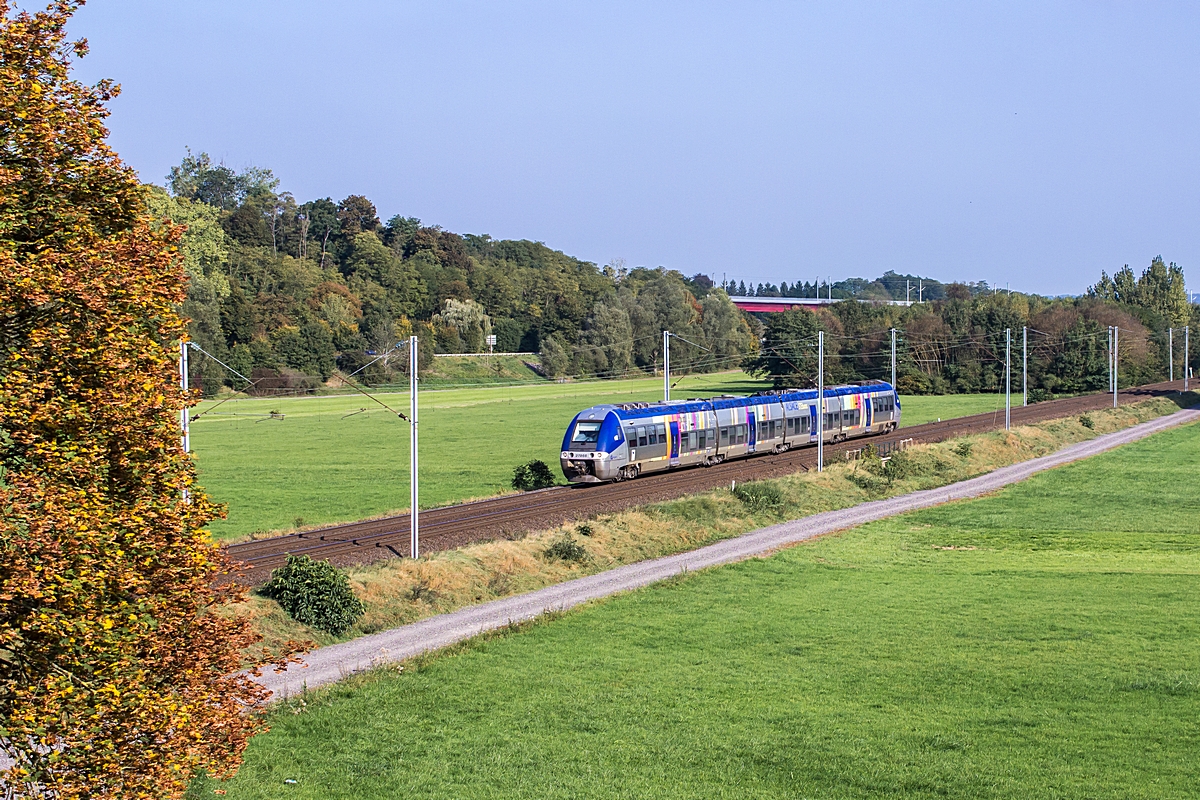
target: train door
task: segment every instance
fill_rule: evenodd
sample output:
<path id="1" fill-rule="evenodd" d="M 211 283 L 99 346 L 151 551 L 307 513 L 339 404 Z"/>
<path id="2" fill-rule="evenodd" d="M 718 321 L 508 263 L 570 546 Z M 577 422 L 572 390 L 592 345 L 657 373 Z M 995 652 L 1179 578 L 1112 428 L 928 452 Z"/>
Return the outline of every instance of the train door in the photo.
<path id="1" fill-rule="evenodd" d="M 679 443 L 680 434 L 678 421 L 671 421 L 669 425 L 670 449 L 669 458 L 671 466 L 675 466 L 679 464 L 679 454 L 680 450 Z"/>
<path id="2" fill-rule="evenodd" d="M 874 408 L 873 395 L 867 394 L 860 396 L 861 403 L 863 407 L 863 412 L 865 416 L 865 425 L 868 431 L 873 423 L 873 412 Z"/>
<path id="3" fill-rule="evenodd" d="M 756 449 L 756 413 L 753 411 L 749 411 L 747 417 L 749 430 L 748 431 L 748 452 L 754 453 Z"/>
<path id="4" fill-rule="evenodd" d="M 815 440 L 818 431 L 817 410 L 818 406 L 815 404 L 808 407 L 810 419 L 809 430 L 809 435 L 810 439 Z"/>

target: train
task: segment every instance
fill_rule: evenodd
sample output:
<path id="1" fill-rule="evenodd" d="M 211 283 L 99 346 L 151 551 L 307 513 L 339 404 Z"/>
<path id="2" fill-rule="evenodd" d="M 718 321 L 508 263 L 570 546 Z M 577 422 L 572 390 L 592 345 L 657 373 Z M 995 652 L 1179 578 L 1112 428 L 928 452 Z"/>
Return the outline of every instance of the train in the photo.
<path id="1" fill-rule="evenodd" d="M 793 390 L 783 389 L 747 395 L 722 395 L 708 399 L 595 405 L 580 412 L 571 421 L 562 441 L 561 468 L 569 484 L 590 484 L 626 481 L 648 473 L 695 466 L 710 466 L 726 460 L 766 453 L 776 453 L 817 442 L 817 390 Z M 901 405 L 893 385 L 878 381 L 829 387 L 824 392 L 822 429 L 825 442 L 840 442 L 851 438 L 884 434 L 895 430 L 900 424 Z"/>

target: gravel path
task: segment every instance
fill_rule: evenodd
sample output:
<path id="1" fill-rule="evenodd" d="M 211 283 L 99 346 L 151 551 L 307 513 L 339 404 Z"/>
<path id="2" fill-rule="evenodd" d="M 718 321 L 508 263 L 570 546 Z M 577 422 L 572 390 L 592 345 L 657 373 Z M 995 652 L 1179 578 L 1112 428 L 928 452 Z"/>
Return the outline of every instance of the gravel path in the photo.
<path id="1" fill-rule="evenodd" d="M 985 475 L 940 488 L 925 490 L 774 525 L 688 552 L 620 567 L 532 592 L 462 609 L 343 643 L 316 649 L 281 673 L 267 671 L 257 680 L 273 693 L 272 699 L 280 699 L 337 681 L 349 675 L 387 663 L 401 661 L 519 621 L 529 620 L 549 610 L 564 610 L 586 602 L 652 584 L 672 576 L 762 555 L 821 535 L 954 500 L 977 497 L 1025 479 L 1038 472 L 1091 456 L 1181 424 L 1200 420 L 1200 409 L 1184 410 L 1133 427 L 1070 446 L 1049 455 L 999 469 Z"/>

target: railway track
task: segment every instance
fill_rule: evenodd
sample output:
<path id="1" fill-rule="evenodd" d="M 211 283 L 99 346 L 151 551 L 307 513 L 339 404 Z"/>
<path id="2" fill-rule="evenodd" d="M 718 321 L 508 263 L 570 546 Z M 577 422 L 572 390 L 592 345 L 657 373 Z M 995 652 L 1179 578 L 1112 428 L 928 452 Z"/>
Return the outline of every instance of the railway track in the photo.
<path id="1" fill-rule="evenodd" d="M 778 477 L 816 467 L 816 447 L 809 447 L 724 463 L 715 466 L 652 474 L 622 483 L 586 486 L 565 486 L 428 510 L 421 513 L 421 548 L 424 553 L 455 548 L 480 541 L 517 538 L 521 534 L 636 506 L 680 497 L 740 481 Z M 230 558 L 241 563 L 240 580 L 249 584 L 260 583 L 291 554 L 304 554 L 343 566 L 409 555 L 409 515 L 401 515 L 229 545 Z M 931 443 L 958 436 L 1004 428 L 1004 414 L 1002 410 L 899 429 L 891 434 L 826 445 L 826 460 L 845 451 L 858 449 L 870 442 L 882 447 L 896 447 L 902 439 Z M 1060 399 L 1012 409 L 1013 424 L 1037 422 L 1111 407 L 1111 393 Z M 1180 392 L 1182 381 L 1131 388 L 1118 393 L 1124 403 Z"/>

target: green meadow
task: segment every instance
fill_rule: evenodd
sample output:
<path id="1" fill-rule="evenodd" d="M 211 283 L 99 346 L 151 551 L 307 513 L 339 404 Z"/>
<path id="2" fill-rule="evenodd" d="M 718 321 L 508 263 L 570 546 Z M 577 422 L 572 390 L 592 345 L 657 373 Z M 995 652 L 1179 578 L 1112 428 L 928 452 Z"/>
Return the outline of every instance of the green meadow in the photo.
<path id="1" fill-rule="evenodd" d="M 1191 480 L 1200 466 L 1200 425 L 1191 425 L 1030 479 L 986 498 L 911 513 L 757 559 L 691 575 L 476 641 L 395 669 L 377 671 L 275 707 L 268 732 L 252 740 L 239 774 L 228 783 L 195 782 L 191 797 L 225 789 L 228 798 L 665 798 L 1187 798 L 1200 794 L 1200 561 L 1200 499 Z"/>
<path id="2" fill-rule="evenodd" d="M 223 401 L 206 401 L 196 408 L 191 437 L 202 485 L 216 500 L 228 505 L 228 519 L 213 522 L 212 530 L 218 538 L 360 519 L 408 508 L 409 427 L 392 412 L 408 413 L 408 392 L 372 393 L 391 410 L 359 393 L 271 399 L 237 397 Z M 565 427 L 579 410 L 598 403 L 661 399 L 662 379 L 643 378 L 585 383 L 546 382 L 430 389 L 419 394 L 421 507 L 432 507 L 509 492 L 513 468 L 531 459 L 542 459 L 558 474 L 558 456 Z M 997 395 L 960 395 L 956 396 L 902 398 L 905 425 L 996 409 Z M 766 387 L 739 372 L 686 376 L 673 388 L 674 397 L 753 392 Z"/>

